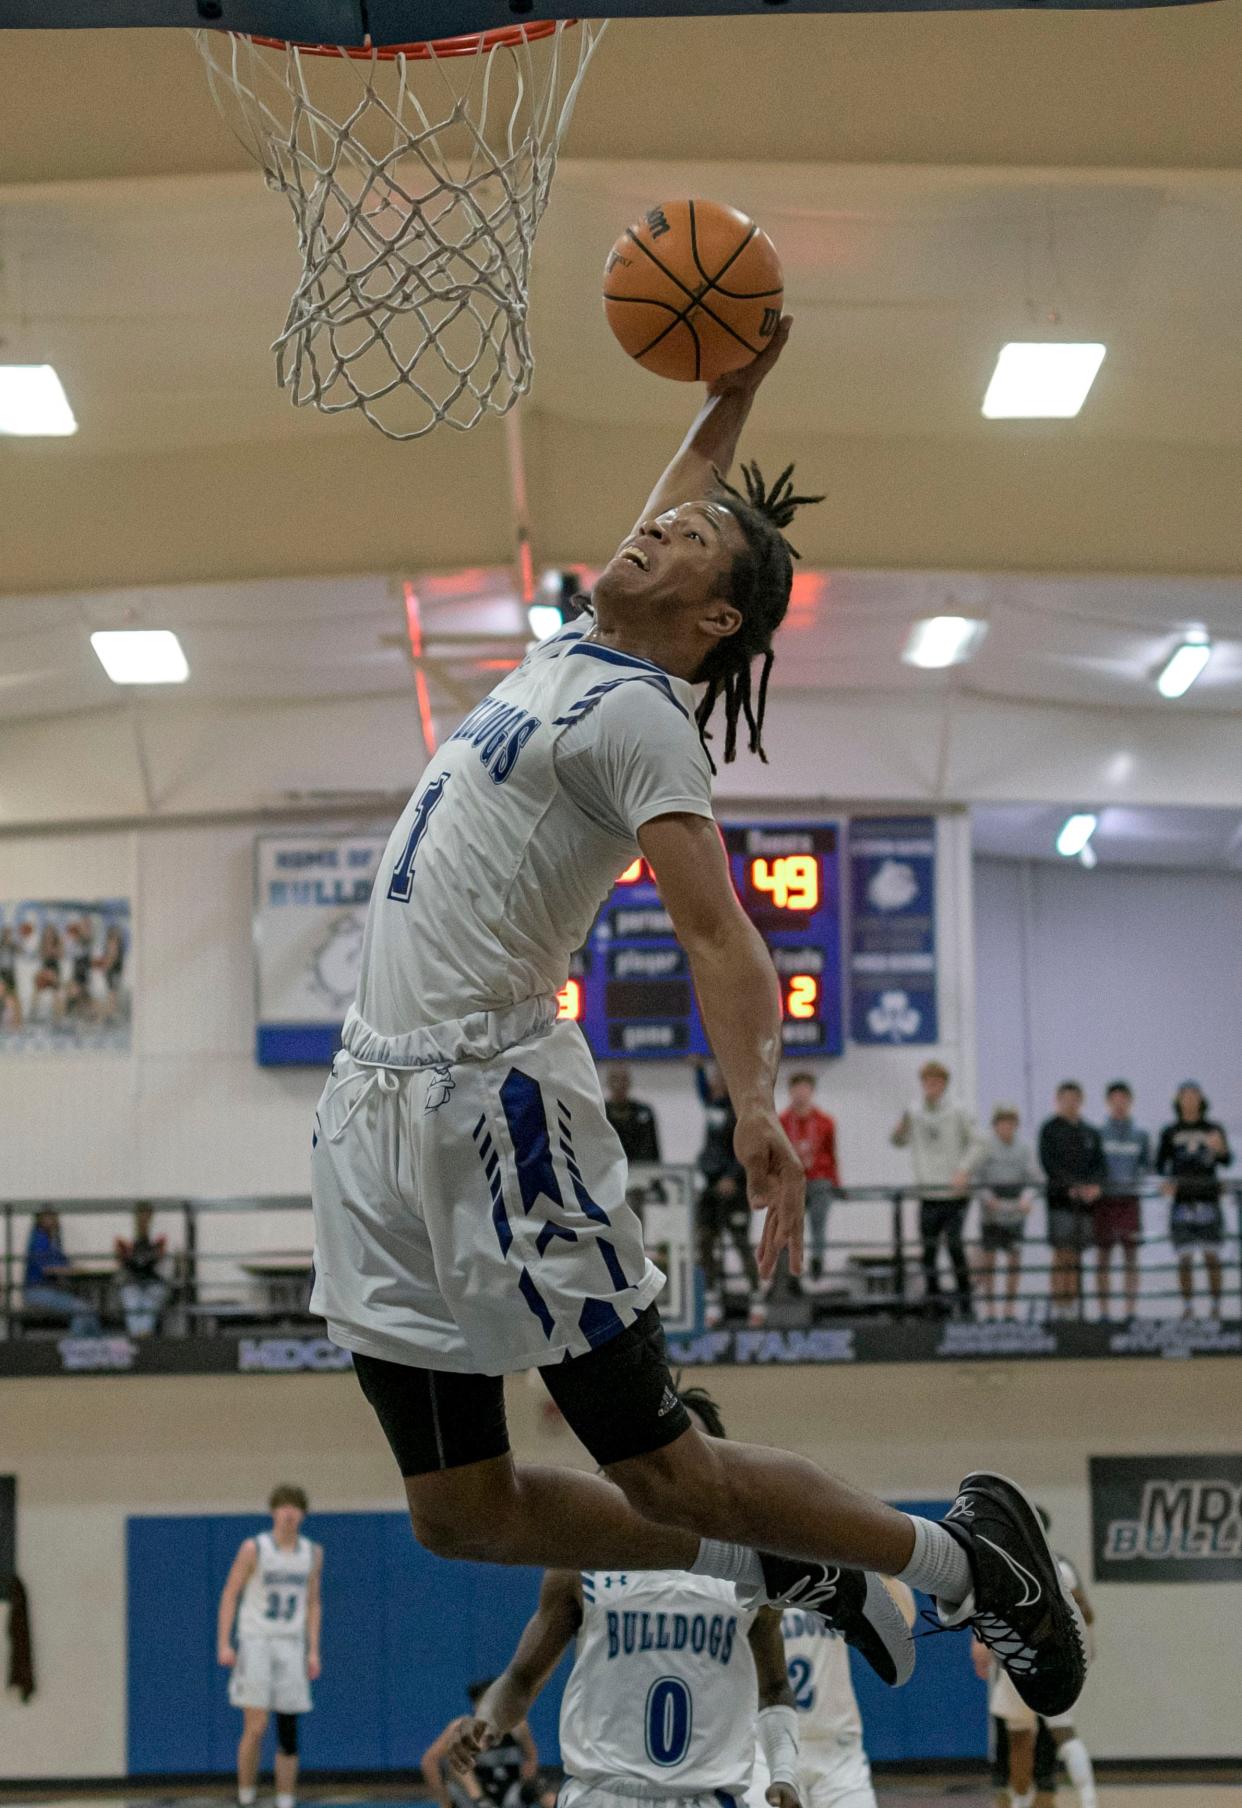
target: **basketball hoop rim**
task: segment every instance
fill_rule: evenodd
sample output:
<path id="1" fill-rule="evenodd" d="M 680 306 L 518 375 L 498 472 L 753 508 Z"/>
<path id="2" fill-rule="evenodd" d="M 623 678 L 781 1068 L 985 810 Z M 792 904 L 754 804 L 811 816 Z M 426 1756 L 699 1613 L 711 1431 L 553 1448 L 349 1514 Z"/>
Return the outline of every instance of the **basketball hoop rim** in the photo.
<path id="1" fill-rule="evenodd" d="M 359 61 L 394 60 L 401 57 L 417 60 L 491 54 L 494 49 L 515 47 L 552 36 L 560 29 L 578 25 L 578 19 L 536 21 L 494 28 L 485 31 L 423 41 L 379 46 L 367 42 L 359 47 L 287 40 L 246 33 L 228 34 L 266 48 L 297 51 L 302 54 L 325 57 L 342 56 Z"/>

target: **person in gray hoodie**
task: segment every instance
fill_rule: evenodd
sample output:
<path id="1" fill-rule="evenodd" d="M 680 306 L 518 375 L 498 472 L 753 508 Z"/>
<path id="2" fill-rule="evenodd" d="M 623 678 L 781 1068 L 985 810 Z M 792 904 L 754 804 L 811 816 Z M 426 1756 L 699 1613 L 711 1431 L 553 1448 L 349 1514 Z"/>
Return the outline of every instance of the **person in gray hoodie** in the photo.
<path id="1" fill-rule="evenodd" d="M 972 1300 L 971 1278 L 961 1233 L 970 1201 L 971 1169 L 979 1148 L 974 1123 L 967 1113 L 947 1099 L 950 1072 L 938 1059 L 925 1062 L 919 1072 L 923 1100 L 901 1116 L 890 1137 L 894 1147 L 910 1147 L 915 1181 L 923 1193 L 920 1203 L 920 1230 L 927 1310 L 934 1313 L 942 1310 L 938 1269 L 940 1241 L 944 1240 L 955 1275 L 958 1311 L 962 1317 L 970 1317 Z"/>
<path id="2" fill-rule="evenodd" d="M 1030 1144 L 1018 1139 L 1020 1116 L 1017 1106 L 998 1104 L 992 1112 L 992 1136 L 982 1147 L 973 1165 L 972 1178 L 980 1193 L 981 1212 L 980 1243 L 976 1275 L 983 1319 L 991 1316 L 993 1278 L 998 1254 L 1005 1253 L 1008 1265 L 1005 1306 L 999 1316 L 1015 1318 L 1021 1268 L 1021 1249 L 1025 1228 L 1042 1176 Z"/>

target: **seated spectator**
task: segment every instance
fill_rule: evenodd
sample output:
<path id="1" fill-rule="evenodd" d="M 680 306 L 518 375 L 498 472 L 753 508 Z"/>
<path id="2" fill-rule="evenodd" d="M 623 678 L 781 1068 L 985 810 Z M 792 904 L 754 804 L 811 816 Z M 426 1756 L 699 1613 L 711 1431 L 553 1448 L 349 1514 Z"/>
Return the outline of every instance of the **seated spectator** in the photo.
<path id="1" fill-rule="evenodd" d="M 70 1334 L 76 1336 L 97 1336 L 101 1329 L 99 1316 L 66 1286 L 59 1284 L 71 1266 L 62 1245 L 59 1218 L 54 1211 L 46 1210 L 36 1215 L 27 1243 L 22 1302 L 27 1309 L 53 1318 L 64 1318 L 68 1323 Z"/>
<path id="2" fill-rule="evenodd" d="M 977 1273 L 981 1318 L 992 1316 L 993 1280 L 997 1254 L 1005 1254 L 1008 1266 L 1005 1308 L 997 1316 L 1014 1319 L 1021 1272 L 1021 1249 L 1026 1223 L 1042 1178 L 1029 1143 L 1017 1139 L 1020 1115 L 1016 1106 L 997 1104 L 992 1114 L 992 1134 L 973 1163 L 972 1178 L 981 1193 L 981 1229 Z"/>
<path id="3" fill-rule="evenodd" d="M 780 1118 L 781 1124 L 799 1156 L 806 1175 L 806 1215 L 809 1226 L 810 1277 L 817 1282 L 823 1276 L 827 1221 L 834 1190 L 840 1185 L 836 1147 L 836 1127 L 833 1117 L 814 1107 L 815 1076 L 807 1071 L 792 1074 L 788 1083 L 789 1105 Z"/>
<path id="4" fill-rule="evenodd" d="M 705 1186 L 697 1202 L 700 1259 L 708 1298 L 707 1323 L 718 1323 L 724 1312 L 721 1295 L 724 1269 L 720 1242 L 727 1233 L 742 1264 L 750 1290 L 749 1322 L 758 1326 L 765 1320 L 757 1264 L 750 1238 L 750 1216 L 744 1168 L 734 1153 L 733 1138 L 738 1123 L 724 1079 L 717 1065 L 695 1061 L 696 1086 L 705 1112 L 705 1139 L 696 1164 Z"/>
<path id="5" fill-rule="evenodd" d="M 1164 1190 L 1172 1200 L 1169 1233 L 1178 1255 L 1178 1273 L 1184 1319 L 1193 1317 L 1194 1249 L 1202 1250 L 1210 1291 L 1212 1317 L 1220 1318 L 1222 1294 L 1222 1269 L 1220 1249 L 1225 1231 L 1218 1170 L 1230 1164 L 1232 1155 L 1223 1126 L 1208 1117 L 1209 1104 L 1197 1082 L 1190 1080 L 1181 1083 L 1174 1098 L 1175 1120 L 1162 1129 L 1156 1160 L 1157 1172 L 1169 1177 Z"/>
<path id="6" fill-rule="evenodd" d="M 1140 1188 L 1151 1169 L 1151 1151 L 1149 1133 L 1136 1126 L 1132 1114 L 1133 1091 L 1125 1080 L 1115 1080 L 1106 1089 L 1107 1116 L 1101 1128 L 1106 1171 L 1102 1195 L 1093 1208 L 1097 1263 L 1097 1284 L 1101 1319 L 1109 1318 L 1111 1252 L 1119 1243 L 1123 1257 L 1126 1315 L 1130 1320 L 1136 1315 L 1139 1279 L 1138 1256 L 1141 1227 Z"/>
<path id="7" fill-rule="evenodd" d="M 157 1331 L 159 1317 L 168 1299 L 169 1287 L 160 1275 L 159 1268 L 167 1249 L 165 1238 L 150 1235 L 154 1214 L 150 1206 L 136 1205 L 134 1213 L 134 1229 L 132 1240 L 116 1238 L 115 1251 L 118 1263 L 118 1288 L 127 1330 L 132 1337 L 149 1335 Z"/>
<path id="8" fill-rule="evenodd" d="M 1052 1252 L 1051 1290 L 1053 1319 L 1079 1316 L 1081 1297 L 1081 1254 L 1090 1237 L 1093 1205 L 1101 1196 L 1106 1167 L 1100 1131 L 1082 1119 L 1083 1089 L 1077 1081 L 1066 1080 L 1056 1089 L 1056 1113 L 1042 1124 L 1039 1137 L 1039 1158 L 1047 1180 L 1048 1239 Z"/>
<path id="9" fill-rule="evenodd" d="M 948 1100 L 949 1070 L 937 1060 L 928 1060 L 919 1071 L 922 1101 L 902 1115 L 890 1138 L 895 1147 L 910 1146 L 916 1185 L 927 1191 L 920 1204 L 920 1229 L 927 1310 L 940 1311 L 939 1244 L 944 1239 L 955 1275 L 958 1310 L 962 1318 L 971 1316 L 971 1276 L 961 1235 L 970 1200 L 970 1170 L 977 1151 L 977 1137 L 969 1114 Z"/>
<path id="10" fill-rule="evenodd" d="M 661 1158 L 657 1120 L 651 1105 L 631 1097 L 631 1071 L 625 1064 L 613 1064 L 608 1068 L 605 1110 L 608 1121 L 616 1132 L 629 1162 L 659 1162 Z"/>

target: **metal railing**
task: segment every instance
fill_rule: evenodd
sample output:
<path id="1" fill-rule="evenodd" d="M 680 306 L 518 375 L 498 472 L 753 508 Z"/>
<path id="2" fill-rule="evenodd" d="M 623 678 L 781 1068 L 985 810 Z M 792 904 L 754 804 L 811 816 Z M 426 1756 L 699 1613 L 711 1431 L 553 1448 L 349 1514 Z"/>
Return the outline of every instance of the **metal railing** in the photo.
<path id="1" fill-rule="evenodd" d="M 107 1236 L 71 1253 L 65 1283 L 108 1318 L 119 1317 L 112 1237 L 127 1234 L 135 1205 L 152 1209 L 157 1233 L 179 1226 L 160 1273 L 169 1290 L 161 1328 L 165 1336 L 206 1334 L 225 1323 L 285 1323 L 307 1319 L 312 1233 L 308 1195 L 211 1198 L 171 1197 L 0 1201 L 0 1334 L 20 1331 L 28 1317 L 22 1302 L 28 1226 L 38 1212 L 52 1211 L 65 1220 L 112 1220 Z M 822 1279 L 795 1284 L 780 1275 L 769 1299 L 774 1303 L 798 1301 L 805 1317 L 905 1316 L 935 1309 L 925 1292 L 918 1216 L 920 1201 L 964 1198 L 962 1193 L 903 1184 L 835 1188 L 829 1210 Z M 1159 1183 L 1148 1180 L 1128 1195 L 1142 1198 L 1145 1221 L 1137 1246 L 1140 1316 L 1180 1317 L 1179 1254 L 1167 1235 L 1168 1202 Z M 1055 1262 L 1037 1208 L 1021 1239 L 1017 1315 L 1032 1320 L 1051 1316 Z M 1215 1247 L 1222 1279 L 1221 1316 L 1242 1318 L 1242 1261 L 1239 1253 L 1242 1181 L 1221 1182 L 1224 1237 Z M 1098 1259 L 1091 1207 L 1084 1205 L 1077 1287 L 1058 1316 L 1098 1317 Z M 980 1256 L 979 1221 L 973 1202 L 966 1215 L 965 1245 L 976 1290 Z M 1124 1262 L 1118 1252 L 1110 1256 L 1110 1298 L 1114 1317 L 1126 1301 Z M 993 1312 L 1006 1305 L 1007 1256 L 999 1251 L 992 1283 Z M 955 1309 L 954 1282 L 940 1240 L 941 1309 Z M 724 1292 L 737 1294 L 741 1267 L 725 1240 Z M 1196 1249 L 1193 1277 L 1197 1309 L 1212 1304 Z"/>

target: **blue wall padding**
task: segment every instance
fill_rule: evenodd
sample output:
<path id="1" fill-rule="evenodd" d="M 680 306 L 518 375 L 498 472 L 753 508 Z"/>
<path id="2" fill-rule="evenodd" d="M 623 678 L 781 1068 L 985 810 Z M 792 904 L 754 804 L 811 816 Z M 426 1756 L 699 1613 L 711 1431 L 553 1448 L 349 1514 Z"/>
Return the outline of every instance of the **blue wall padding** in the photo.
<path id="1" fill-rule="evenodd" d="M 426 1554 L 414 1543 L 406 1517 L 398 1513 L 313 1513 L 306 1531 L 325 1547 L 323 1676 L 314 1689 L 315 1707 L 300 1728 L 303 1759 L 308 1770 L 375 1770 L 416 1768 L 425 1747 L 450 1718 L 466 1710 L 465 1683 L 495 1673 L 507 1660 L 538 1595 L 538 1571 L 449 1562 Z M 227 1702 L 227 1675 L 215 1662 L 215 1622 L 219 1594 L 240 1541 L 270 1523 L 259 1515 L 135 1516 L 128 1521 L 128 1763 L 132 1776 L 174 1772 L 228 1772 L 233 1768 L 240 1716 Z M 974 1678 L 965 1636 L 943 1637 L 920 1643 L 919 1674 L 906 1689 L 891 1692 L 855 1661 L 855 1677 L 872 1758 L 981 1756 L 986 1746 L 984 1691 Z M 556 1762 L 556 1720 L 568 1658 L 531 1716 L 541 1757 Z M 928 1516 L 940 1516 L 947 1503 L 921 1503 Z"/>

